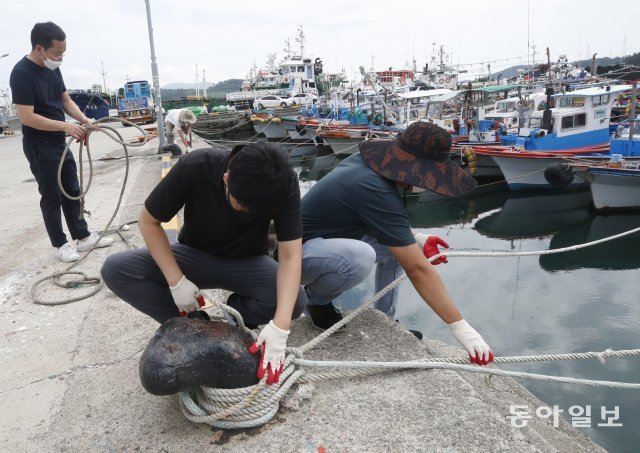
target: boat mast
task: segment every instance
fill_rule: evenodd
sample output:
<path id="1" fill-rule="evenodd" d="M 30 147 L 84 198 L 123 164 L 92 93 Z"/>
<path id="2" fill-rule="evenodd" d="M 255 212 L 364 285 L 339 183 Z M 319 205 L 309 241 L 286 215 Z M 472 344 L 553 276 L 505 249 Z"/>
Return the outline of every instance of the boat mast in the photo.
<path id="1" fill-rule="evenodd" d="M 304 52 L 305 34 L 304 36 L 302 25 L 300 25 L 298 29 L 298 37 L 296 37 L 296 43 L 297 41 L 300 45 L 300 54 L 301 60 L 304 60 Z"/>
<path id="2" fill-rule="evenodd" d="M 554 94 L 554 91 L 550 81 L 547 85 L 546 92 L 547 97 L 546 102 L 545 109 L 543 113 L 542 123 L 541 127 L 549 132 L 551 132 L 552 119 L 551 104 L 552 95 Z M 550 63 L 550 54 L 548 46 L 546 50 L 548 61 Z"/>
<path id="3" fill-rule="evenodd" d="M 195 68 L 196 68 L 195 73 L 195 86 L 196 92 L 195 94 L 197 98 L 199 98 L 200 92 L 199 88 L 198 71 L 198 66 L 196 63 Z"/>
<path id="4" fill-rule="evenodd" d="M 202 78 L 203 86 L 203 97 L 206 98 L 207 96 L 206 91 L 207 93 L 207 88 L 205 78 L 205 69 L 203 68 L 202 72 L 203 74 Z"/>
<path id="5" fill-rule="evenodd" d="M 630 108 L 629 117 L 630 121 L 629 140 L 633 140 L 634 133 L 636 121 L 636 116 L 637 94 L 637 82 L 634 81 L 632 85 L 632 90 L 630 104 Z"/>
<path id="6" fill-rule="evenodd" d="M 106 84 L 106 80 L 105 78 L 106 74 L 104 70 L 104 65 L 102 60 L 101 62 L 101 67 L 102 69 L 101 74 L 103 78 L 103 88 L 104 92 L 108 94 L 108 92 Z"/>

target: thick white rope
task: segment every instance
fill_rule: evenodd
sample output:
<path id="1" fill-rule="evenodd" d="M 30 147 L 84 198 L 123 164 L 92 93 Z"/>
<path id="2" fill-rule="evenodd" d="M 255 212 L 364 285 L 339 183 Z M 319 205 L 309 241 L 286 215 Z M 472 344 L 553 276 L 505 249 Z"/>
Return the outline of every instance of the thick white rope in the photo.
<path id="1" fill-rule="evenodd" d="M 640 390 L 640 383 L 633 383 L 585 379 L 502 370 L 487 366 L 468 365 L 468 359 L 460 357 L 446 358 L 432 358 L 402 362 L 320 361 L 303 359 L 303 353 L 315 346 L 403 282 L 408 277 L 403 274 L 329 329 L 302 346 L 295 348 L 288 348 L 283 371 L 278 384 L 267 386 L 265 377 L 257 385 L 239 389 L 214 389 L 202 387 L 192 394 L 185 391 L 180 393 L 180 403 L 182 411 L 186 418 L 197 423 L 205 423 L 218 428 L 229 429 L 246 428 L 262 425 L 271 419 L 277 412 L 281 400 L 296 382 L 300 389 L 309 384 L 323 380 L 363 376 L 406 369 L 438 369 L 478 373 L 550 382 L 586 385 L 588 386 Z M 596 358 L 603 362 L 605 358 L 631 357 L 640 355 L 640 349 L 615 351 L 609 349 L 602 352 L 595 352 L 507 357 L 495 357 L 495 364 L 587 359 Z M 559 253 L 591 246 L 639 232 L 639 228 L 584 244 L 552 250 L 524 252 L 447 252 L 446 256 L 523 256 Z M 223 304 L 217 303 L 222 318 L 222 310 L 228 311 L 241 322 L 241 327 L 255 339 L 257 333 L 245 328 L 238 312 Z M 334 371 L 323 373 L 308 373 L 295 366 L 313 368 L 330 368 Z M 430 263 L 438 258 L 440 254 L 429 258 Z"/>
<path id="2" fill-rule="evenodd" d="M 79 174 L 80 192 L 78 196 L 72 196 L 66 192 L 62 184 L 61 177 L 62 168 L 66 155 L 70 150 L 71 145 L 75 139 L 71 137 L 68 141 L 61 157 L 58 168 L 57 181 L 62 195 L 69 199 L 80 201 L 80 215 L 84 214 L 84 199 L 91 185 L 93 174 L 93 163 L 90 152 L 89 137 L 94 132 L 100 132 L 105 134 L 123 147 L 125 158 L 125 172 L 122 185 L 116 207 L 106 226 L 98 235 L 98 241 L 107 233 L 120 207 L 128 178 L 129 168 L 129 156 L 127 148 L 143 146 L 150 138 L 149 134 L 138 126 L 126 120 L 115 119 L 106 117 L 86 126 L 86 136 L 79 144 Z M 90 297 L 100 291 L 102 284 L 100 277 L 88 277 L 84 272 L 70 271 L 87 258 L 95 247 L 95 244 L 83 257 L 63 269 L 38 280 L 31 287 L 30 294 L 34 303 L 42 305 L 52 306 L 76 302 Z M 78 296 L 55 300 L 46 300 L 38 296 L 38 287 L 50 279 L 55 285 L 65 288 L 73 288 L 89 286 L 94 286 L 91 290 Z M 103 124 L 110 121 L 124 122 L 137 128 L 142 133 L 143 139 L 140 143 L 127 143 L 115 128 Z M 89 162 L 89 178 L 86 188 L 83 188 L 83 166 L 82 151 L 86 141 L 87 158 Z M 61 278 L 67 275 L 78 275 L 82 278 L 62 282 Z"/>

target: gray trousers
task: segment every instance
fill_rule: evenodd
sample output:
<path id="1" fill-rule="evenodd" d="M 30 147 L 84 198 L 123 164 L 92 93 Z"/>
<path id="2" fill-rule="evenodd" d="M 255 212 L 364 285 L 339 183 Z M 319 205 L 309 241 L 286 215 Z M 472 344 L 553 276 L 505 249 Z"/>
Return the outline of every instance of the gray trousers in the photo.
<path id="1" fill-rule="evenodd" d="M 168 145 L 170 145 L 175 143 L 174 136 L 174 130 L 175 126 L 170 122 L 166 121 L 164 122 L 165 136 Z"/>
<path id="2" fill-rule="evenodd" d="M 277 269 L 277 262 L 267 255 L 233 259 L 217 257 L 183 244 L 172 244 L 172 251 L 185 277 L 202 289 L 218 288 L 234 292 L 228 298 L 227 303 L 242 314 L 245 323 L 252 326 L 268 323 L 274 316 L 277 303 L 276 275 Z M 161 323 L 171 318 L 179 316 L 179 311 L 173 300 L 166 279 L 146 248 L 141 248 L 110 255 L 102 266 L 101 275 L 106 286 L 114 293 L 130 305 Z M 301 286 L 293 313 L 294 319 L 301 315 L 307 303 L 307 297 Z"/>

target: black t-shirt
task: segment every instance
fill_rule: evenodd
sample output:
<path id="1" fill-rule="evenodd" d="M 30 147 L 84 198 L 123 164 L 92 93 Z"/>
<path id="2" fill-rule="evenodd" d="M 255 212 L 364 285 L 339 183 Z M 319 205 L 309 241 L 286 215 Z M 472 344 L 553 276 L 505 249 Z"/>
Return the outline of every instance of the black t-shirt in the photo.
<path id="1" fill-rule="evenodd" d="M 62 94 L 67 91 L 59 68 L 54 70 L 39 66 L 25 56 L 14 67 L 10 76 L 10 85 L 12 92 L 12 99 L 14 104 L 33 106 L 35 113 L 52 120 L 65 121 L 63 106 Z M 65 133 L 61 131 L 42 131 L 23 125 L 22 129 L 23 137 L 28 140 L 40 143 L 45 142 L 63 143 L 65 139 Z"/>
<path id="2" fill-rule="evenodd" d="M 167 222 L 184 207 L 184 224 L 179 234 L 178 241 L 213 255 L 225 258 L 236 258 L 266 254 L 268 250 L 268 234 L 271 218 L 259 218 L 253 217 L 249 220 L 235 213 L 227 202 L 224 183 L 222 179 L 229 151 L 221 148 L 212 148 L 194 151 L 182 157 L 178 161 L 151 193 L 145 202 L 145 206 L 151 215 L 162 222 Z M 277 241 L 288 241 L 302 238 L 302 223 L 300 213 L 300 196 L 299 185 L 295 184 L 291 194 L 282 202 L 279 210 L 273 217 Z"/>
<path id="3" fill-rule="evenodd" d="M 347 158 L 311 188 L 303 197 L 301 206 L 304 229 L 303 241 L 319 237 L 360 239 L 366 234 L 372 235 L 382 244 L 394 247 L 400 247 L 410 245 L 416 242 L 412 232 L 404 202 L 398 191 L 396 183 L 381 176 L 368 167 L 359 153 Z"/>

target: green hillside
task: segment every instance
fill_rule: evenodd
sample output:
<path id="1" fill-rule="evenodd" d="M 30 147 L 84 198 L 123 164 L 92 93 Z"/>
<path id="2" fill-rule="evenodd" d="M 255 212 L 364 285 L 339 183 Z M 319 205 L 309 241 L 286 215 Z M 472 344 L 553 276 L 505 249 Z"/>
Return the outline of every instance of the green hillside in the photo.
<path id="1" fill-rule="evenodd" d="M 212 98 L 224 98 L 226 93 L 239 90 L 243 81 L 242 79 L 228 79 L 230 80 L 221 81 L 207 89 L 207 97 Z M 162 99 L 168 101 L 177 100 L 191 96 L 195 96 L 196 92 L 195 88 L 179 88 L 175 89 L 167 88 L 162 88 Z"/>

